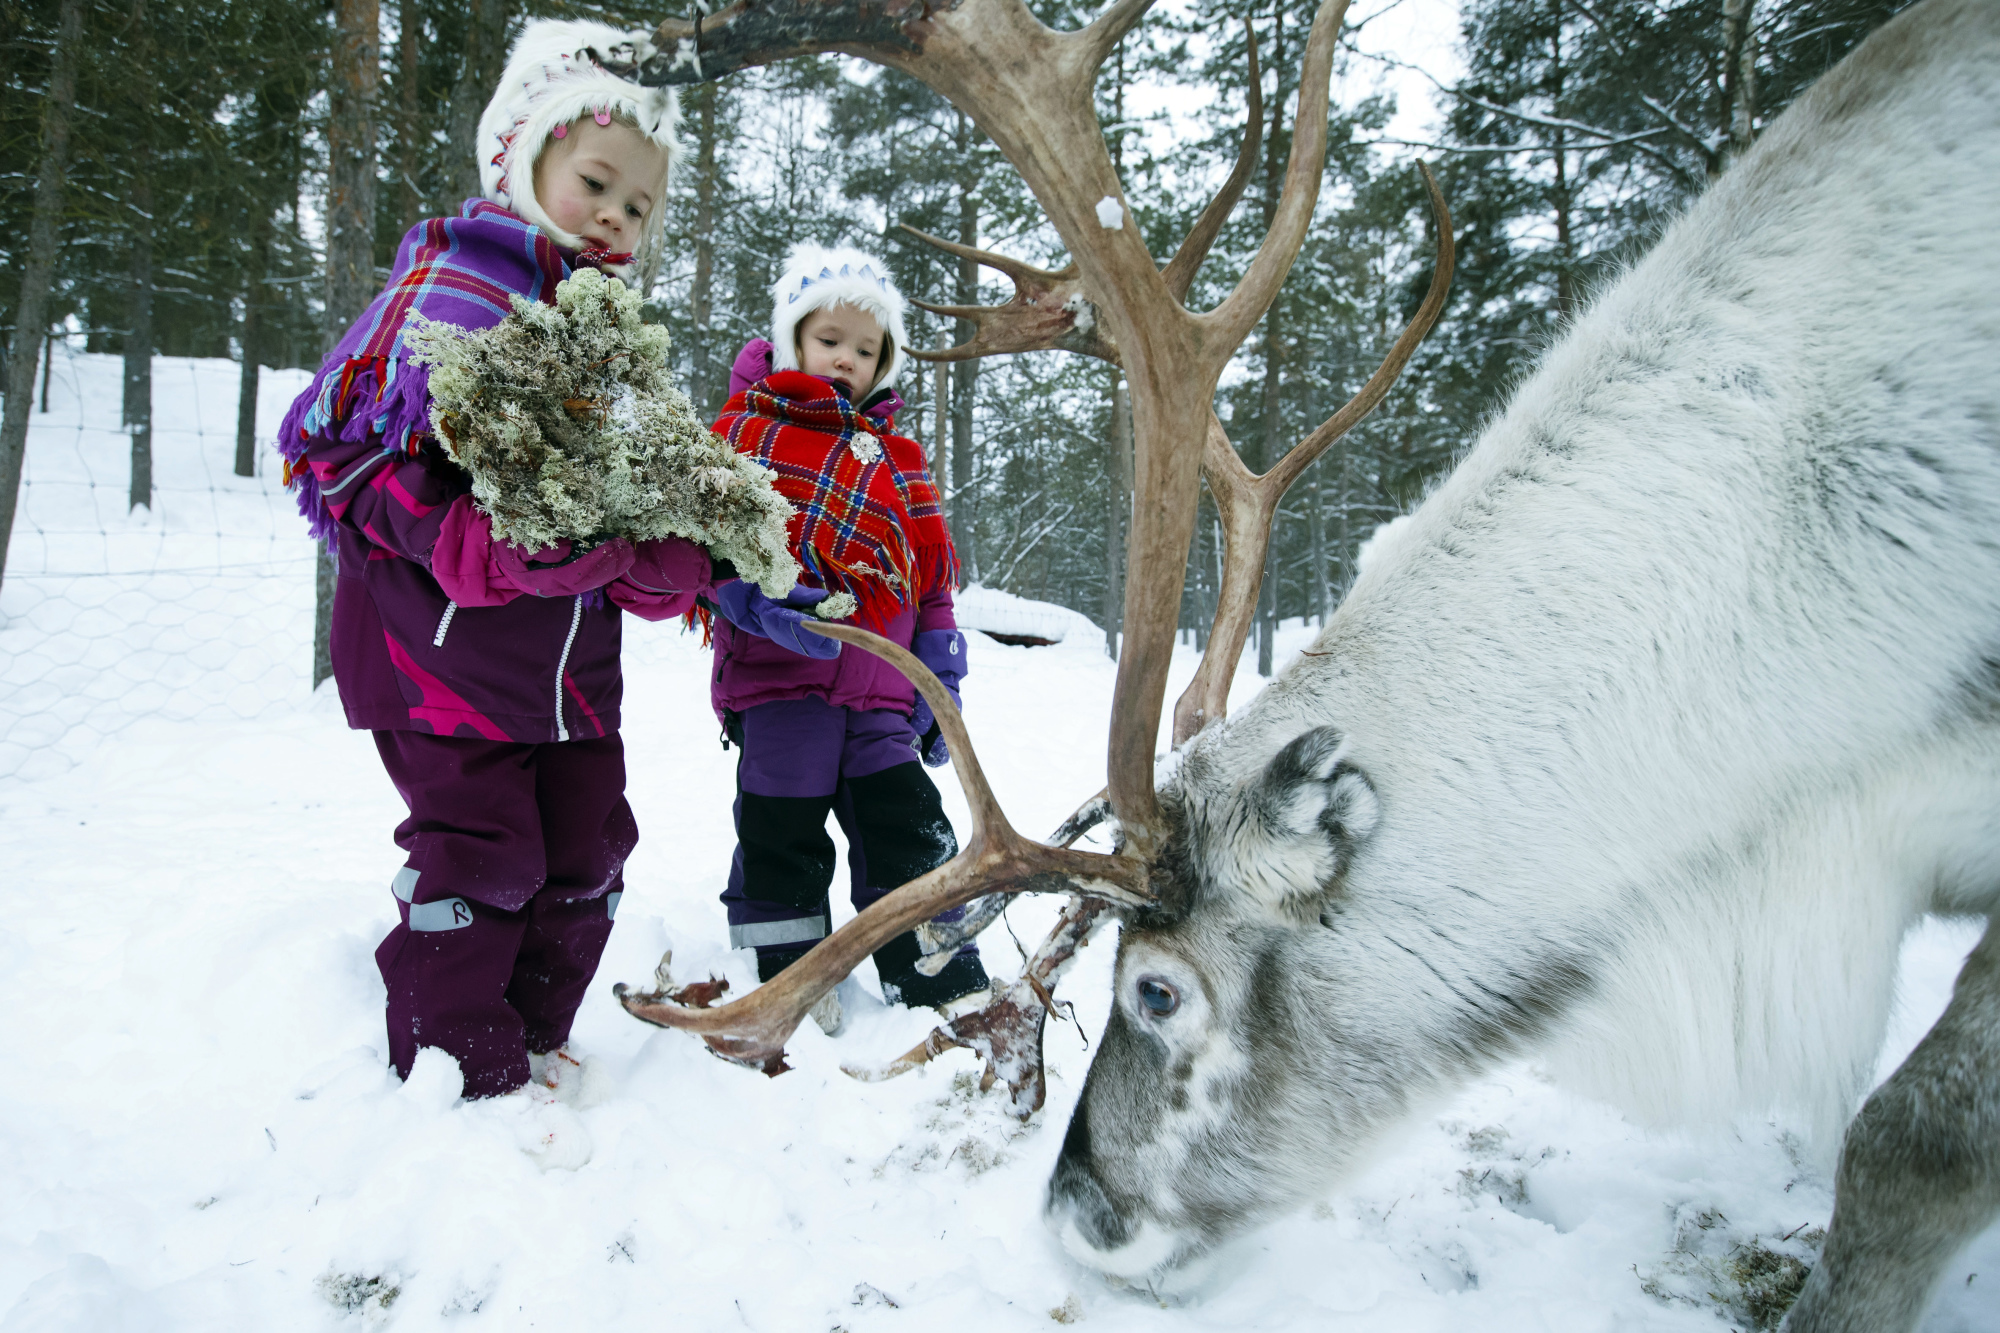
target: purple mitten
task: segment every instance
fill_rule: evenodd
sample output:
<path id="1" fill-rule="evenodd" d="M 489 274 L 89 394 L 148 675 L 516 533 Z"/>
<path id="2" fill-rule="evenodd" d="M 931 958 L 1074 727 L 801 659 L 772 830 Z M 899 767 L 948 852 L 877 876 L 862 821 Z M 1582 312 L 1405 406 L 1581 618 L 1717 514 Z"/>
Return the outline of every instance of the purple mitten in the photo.
<path id="1" fill-rule="evenodd" d="M 780 646 L 815 660 L 829 660 L 839 655 L 841 641 L 800 628 L 805 623 L 815 623 L 815 618 L 795 608 L 812 606 L 828 595 L 823 589 L 794 587 L 783 603 L 772 601 L 748 581 L 736 580 L 722 585 L 716 592 L 714 599 L 719 610 L 737 629 L 769 639 Z"/>
<path id="2" fill-rule="evenodd" d="M 622 539 L 612 539 L 579 556 L 571 556 L 572 544 L 566 540 L 534 552 L 527 552 L 505 541 L 494 541 L 492 563 L 502 578 L 523 591 L 541 597 L 575 596 L 602 587 L 625 574 L 635 560 L 633 544 Z"/>
<path id="3" fill-rule="evenodd" d="M 893 388 L 878 391 L 874 399 L 863 408 L 862 415 L 886 424 L 892 421 L 894 415 L 902 410 L 906 404 Z"/>
<path id="4" fill-rule="evenodd" d="M 765 378 L 772 372 L 773 346 L 768 340 L 757 338 L 747 343 L 737 356 L 731 369 L 727 396 L 732 397 Z"/>
<path id="5" fill-rule="evenodd" d="M 923 631 L 912 642 L 913 653 L 941 680 L 955 705 L 961 704 L 959 685 L 967 666 L 964 635 L 955 629 Z M 949 751 L 928 700 L 919 692 L 910 716 L 924 762 L 931 767 L 941 766 L 949 760 Z"/>
<path id="6" fill-rule="evenodd" d="M 491 561 L 494 544 L 489 517 L 477 509 L 470 495 L 454 499 L 446 514 L 430 560 L 430 570 L 449 599 L 463 607 L 501 606 L 519 596 L 522 590 L 501 578 Z"/>
<path id="7" fill-rule="evenodd" d="M 693 607 L 696 596 L 711 583 L 711 561 L 707 552 L 694 543 L 678 536 L 638 542 L 633 563 L 623 575 L 606 586 L 606 594 L 614 604 L 648 621 L 666 620 L 685 613 Z"/>
<path id="8" fill-rule="evenodd" d="M 493 536 L 490 518 L 478 509 L 469 495 L 454 500 L 443 521 L 430 561 L 431 571 L 448 597 L 462 606 L 494 606 L 506 604 L 524 592 L 539 596 L 571 596 L 599 588 L 624 574 L 634 561 L 633 545 L 615 538 L 572 560 L 569 541 L 529 553 Z"/>

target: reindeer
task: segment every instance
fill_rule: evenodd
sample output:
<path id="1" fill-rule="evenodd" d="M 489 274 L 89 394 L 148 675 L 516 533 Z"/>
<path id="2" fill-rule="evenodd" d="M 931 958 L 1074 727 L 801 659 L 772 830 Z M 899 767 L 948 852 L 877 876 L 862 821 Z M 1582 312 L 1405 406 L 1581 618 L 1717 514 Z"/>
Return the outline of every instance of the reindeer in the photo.
<path id="1" fill-rule="evenodd" d="M 1921 0 L 1824 77 L 1547 355 L 1539 371 L 1355 583 L 1313 650 L 1232 720 L 1219 707 L 1281 485 L 1366 408 L 1428 324 L 1422 311 L 1372 386 L 1262 480 L 1243 470 L 1209 410 L 1217 373 L 1277 290 L 1313 209 L 1339 0 L 1320 5 L 1303 56 L 1295 145 L 1275 225 L 1236 291 L 1208 313 L 1182 306 L 1208 216 L 1163 271 L 1103 201 L 1122 202 L 1089 107 L 1090 78 L 1147 0 L 1119 0 L 1078 33 L 1049 32 L 1015 0 L 743 0 L 718 15 L 662 26 L 643 79 L 702 77 L 808 50 L 841 50 L 910 71 L 974 116 L 1034 188 L 1075 261 L 1061 274 L 1016 267 L 1017 299 L 986 311 L 967 354 L 1061 345 L 1120 362 L 1133 385 L 1137 500 L 1107 788 L 1043 845 L 1014 834 L 985 785 L 963 725 L 921 667 L 851 629 L 828 632 L 896 659 L 938 710 L 968 792 L 975 827 L 961 858 L 883 899 L 776 981 L 727 1006 L 621 992 L 639 1017 L 699 1032 L 718 1053 L 773 1073 L 809 1005 L 882 939 L 975 898 L 971 929 L 1016 891 L 1063 890 L 1079 895 L 1016 987 L 899 1061 L 971 1044 L 1028 1110 L 1041 1099 L 1036 1043 L 1054 976 L 1099 919 L 1122 918 L 1112 1013 L 1050 1182 L 1047 1214 L 1073 1256 L 1113 1274 L 1150 1278 L 1325 1189 L 1411 1111 L 1501 1061 L 1535 1050 L 1578 1085 L 1660 1123 L 1789 1106 L 1833 1137 L 1865 1084 L 1885 1023 L 1899 936 L 1920 914 L 2000 909 L 2000 262 L 1987 239 L 2000 197 L 2000 7 L 1987 0 Z M 1786 1326 L 1796 1331 L 1912 1329 L 1950 1255 L 2000 1211 L 2000 933 L 1988 928 L 1938 1025 L 1846 1128 L 1829 1239 Z M 1210 662 L 1176 711 L 1176 753 L 1156 787 L 1152 748 L 1200 472 L 1223 503 L 1231 564 Z M 1112 854 L 1070 848 L 1082 829 L 1112 820 Z M 1449 273 L 1448 222 L 1438 199 L 1440 250 L 1430 311 Z"/>

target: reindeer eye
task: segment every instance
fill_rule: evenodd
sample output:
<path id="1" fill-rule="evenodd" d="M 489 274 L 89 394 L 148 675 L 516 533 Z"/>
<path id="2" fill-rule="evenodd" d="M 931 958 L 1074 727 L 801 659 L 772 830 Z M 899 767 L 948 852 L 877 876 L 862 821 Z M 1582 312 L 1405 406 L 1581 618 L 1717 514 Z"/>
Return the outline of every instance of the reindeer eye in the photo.
<path id="1" fill-rule="evenodd" d="M 1165 1017 L 1175 1012 L 1179 1004 L 1179 996 L 1171 985 L 1159 979 L 1149 977 L 1138 981 L 1137 990 L 1141 1004 L 1155 1017 Z"/>

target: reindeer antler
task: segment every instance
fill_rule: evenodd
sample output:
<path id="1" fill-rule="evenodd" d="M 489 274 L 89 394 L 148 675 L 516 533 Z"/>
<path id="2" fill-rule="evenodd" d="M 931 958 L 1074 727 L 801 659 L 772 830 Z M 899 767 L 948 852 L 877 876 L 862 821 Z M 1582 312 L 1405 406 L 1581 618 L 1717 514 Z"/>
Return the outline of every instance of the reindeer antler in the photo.
<path id="1" fill-rule="evenodd" d="M 1118 364 L 1118 353 L 1097 319 L 1095 307 L 1083 293 L 1074 263 L 1054 273 L 997 253 L 945 240 L 903 223 L 900 229 L 939 249 L 998 270 L 1012 279 L 1016 293 L 1007 303 L 997 306 L 940 305 L 912 299 L 911 304 L 932 313 L 970 321 L 976 326 L 973 340 L 943 350 L 906 349 L 913 358 L 933 362 L 953 362 L 1006 353 L 1058 348 Z"/>
<path id="2" fill-rule="evenodd" d="M 620 983 L 613 990 L 629 1013 L 649 1022 L 696 1032 L 721 1056 L 774 1076 L 784 1071 L 783 1046 L 814 1003 L 869 954 L 899 934 L 986 893 L 1053 891 L 1078 893 L 1125 906 L 1151 905 L 1146 864 L 1131 857 L 1084 852 L 1032 842 L 1012 829 L 987 783 L 961 716 L 944 686 L 911 652 L 880 636 L 849 626 L 814 621 L 806 628 L 880 655 L 907 676 L 930 703 L 948 745 L 970 809 L 973 828 L 965 847 L 951 861 L 889 894 L 813 948 L 806 957 L 741 1000 L 709 1009 L 677 1004 L 661 992 L 636 993 Z"/>
<path id="3" fill-rule="evenodd" d="M 940 250 L 999 271 L 1012 279 L 1016 293 L 1006 304 L 995 306 L 940 305 L 914 300 L 910 303 L 932 313 L 974 323 L 974 339 L 943 350 L 907 349 L 913 358 L 931 362 L 951 362 L 1037 350 L 1064 350 L 1121 365 L 1117 346 L 1109 337 L 1081 283 L 1075 263 L 1053 272 L 998 253 L 945 240 L 905 223 L 899 228 Z M 1191 282 L 1254 172 L 1262 135 L 1262 90 L 1254 29 L 1245 21 L 1249 65 L 1246 128 L 1238 157 L 1222 187 L 1201 214 L 1161 277 L 1175 301 L 1184 298 Z"/>
<path id="4" fill-rule="evenodd" d="M 1228 688 L 1251 625 L 1276 508 L 1293 481 L 1325 450 L 1379 405 L 1444 308 L 1455 257 L 1449 208 L 1430 169 L 1419 163 L 1429 196 L 1438 237 L 1434 271 L 1425 298 L 1374 374 L 1347 403 L 1295 446 L 1263 475 L 1252 474 L 1228 439 L 1219 421 L 1211 416 L 1202 468 L 1215 498 L 1226 542 L 1226 558 L 1208 645 L 1194 677 L 1174 707 L 1174 744 L 1178 747 L 1207 724 L 1226 714 Z"/>
<path id="5" fill-rule="evenodd" d="M 1178 301 L 1184 299 L 1194 277 L 1253 174 L 1262 140 L 1263 108 L 1260 65 L 1254 28 L 1246 17 L 1245 26 L 1247 49 L 1247 111 L 1244 137 L 1230 174 L 1198 219 L 1161 275 L 1169 293 Z"/>

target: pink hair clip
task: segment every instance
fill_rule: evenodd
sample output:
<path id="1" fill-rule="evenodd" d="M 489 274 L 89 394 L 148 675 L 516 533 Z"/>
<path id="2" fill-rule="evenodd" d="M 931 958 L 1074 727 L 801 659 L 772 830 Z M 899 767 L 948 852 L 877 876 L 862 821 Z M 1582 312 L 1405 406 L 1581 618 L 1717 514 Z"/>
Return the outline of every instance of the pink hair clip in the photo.
<path id="1" fill-rule="evenodd" d="M 552 130 L 552 137 L 559 140 L 566 138 L 568 132 L 566 124 L 559 124 Z"/>
<path id="2" fill-rule="evenodd" d="M 594 118 L 597 124 L 601 126 L 607 126 L 611 121 L 611 112 L 607 109 L 599 109 L 595 114 Z"/>

